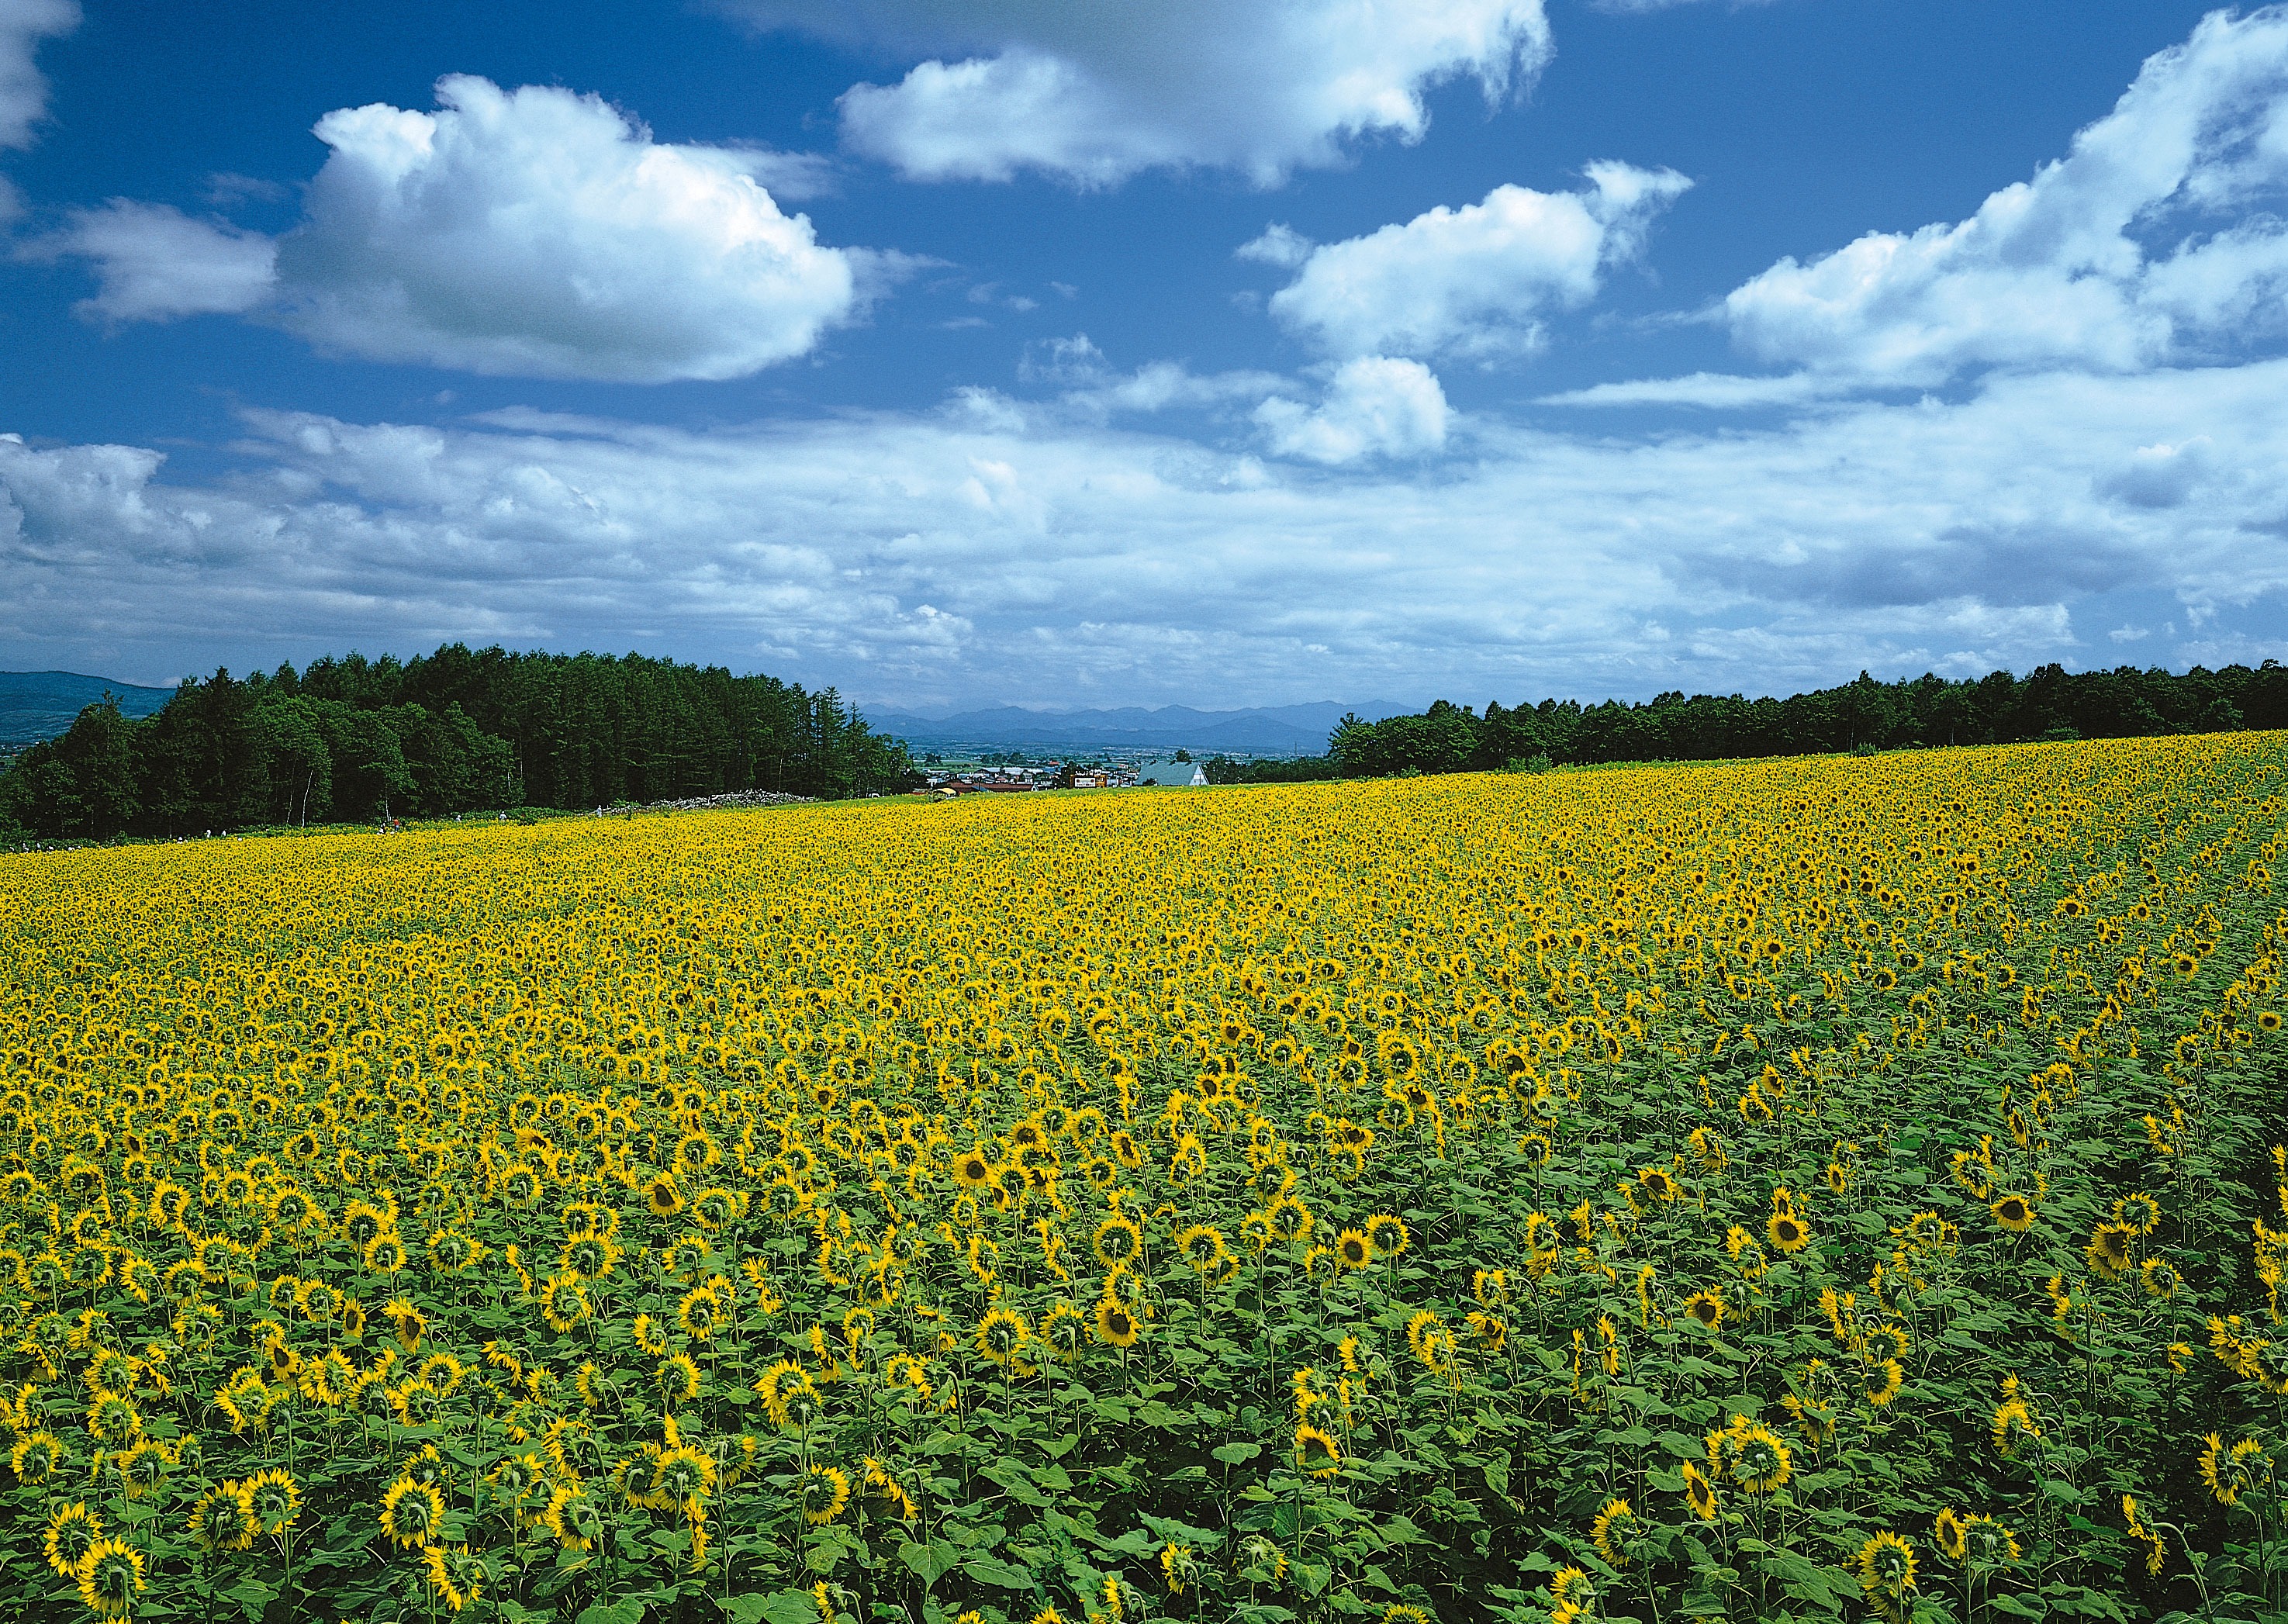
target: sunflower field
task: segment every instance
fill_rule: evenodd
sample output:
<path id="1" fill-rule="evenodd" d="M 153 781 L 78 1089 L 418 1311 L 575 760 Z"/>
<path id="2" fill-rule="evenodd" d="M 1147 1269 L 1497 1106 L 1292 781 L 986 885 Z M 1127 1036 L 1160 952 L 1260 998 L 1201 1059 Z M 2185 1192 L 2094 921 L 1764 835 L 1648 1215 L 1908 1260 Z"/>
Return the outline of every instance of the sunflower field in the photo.
<path id="1" fill-rule="evenodd" d="M 2246 734 L 1740 764 L 1173 792 L 1050 795 L 141 846 L 0 860 L 0 1616 L 238 1620 L 1109 1624 L 1114 1620 L 2101 1620 L 2276 1617 L 2288 1604 L 2288 1074 L 2279 1035 L 2288 741 Z"/>

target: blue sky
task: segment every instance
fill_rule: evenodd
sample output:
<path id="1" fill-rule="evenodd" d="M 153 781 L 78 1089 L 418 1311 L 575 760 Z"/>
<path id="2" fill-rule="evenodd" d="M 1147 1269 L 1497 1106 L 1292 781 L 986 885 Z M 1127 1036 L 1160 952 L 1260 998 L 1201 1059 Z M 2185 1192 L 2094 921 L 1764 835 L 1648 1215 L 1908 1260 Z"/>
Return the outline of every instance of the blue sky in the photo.
<path id="1" fill-rule="evenodd" d="M 696 6 L 155 5 L 0 0 L 0 662 L 153 680 L 345 649 L 412 653 L 446 638 L 656 653 L 767 670 L 896 707 L 1641 696 L 1669 688 L 1785 692 L 1855 675 L 2258 660 L 2284 653 L 2288 449 L 2288 15 L 2115 0 L 2012 7 L 1896 0 L 1073 4 L 1035 0 L 732 0 Z"/>

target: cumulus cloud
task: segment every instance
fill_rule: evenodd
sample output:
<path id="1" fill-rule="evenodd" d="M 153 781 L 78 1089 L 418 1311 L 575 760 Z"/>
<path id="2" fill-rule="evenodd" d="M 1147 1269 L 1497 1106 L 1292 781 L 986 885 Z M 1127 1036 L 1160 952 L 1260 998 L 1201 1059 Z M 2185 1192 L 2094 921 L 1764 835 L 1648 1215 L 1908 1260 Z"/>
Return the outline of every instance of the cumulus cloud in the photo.
<path id="1" fill-rule="evenodd" d="M 484 372 L 645 381 L 733 378 L 805 353 L 852 310 L 856 284 L 848 256 L 819 245 L 806 217 L 784 215 L 751 171 L 749 155 L 730 149 L 661 144 L 602 100 L 544 86 L 504 92 L 483 79 L 453 75 L 440 82 L 435 115 L 376 105 L 327 114 L 314 130 L 333 151 L 308 191 L 306 223 L 281 243 L 282 320 L 323 347 L 382 359 L 422 361 Z"/>
<path id="2" fill-rule="evenodd" d="M 0 665 L 80 665 L 145 678 L 359 646 L 406 650 L 449 637 L 558 646 L 644 647 L 773 670 L 872 699 L 1072 702 L 1076 694 L 1227 703 L 1381 693 L 1478 698 L 1799 687 L 1847 676 L 2112 662 L 2123 623 L 2209 630 L 2154 631 L 2141 661 L 2275 654 L 2288 578 L 2288 360 L 2122 376 L 1999 376 L 1961 402 L 1844 403 L 1804 421 L 1630 442 L 1473 422 L 1468 461 L 1361 463 L 1339 479 L 1188 441 L 985 402 L 941 413 L 854 415 L 697 432 L 521 413 L 447 428 L 258 415 L 231 466 L 210 479 L 174 476 L 147 448 L 0 446 Z M 2200 443 L 2198 476 L 2173 487 L 2157 472 Z"/>
<path id="3" fill-rule="evenodd" d="M 85 311 L 109 320 L 163 319 L 201 312 L 245 310 L 298 333 L 326 352 L 503 375 L 643 382 L 739 377 L 806 353 L 914 261 L 820 245 L 806 216 L 783 214 L 759 177 L 793 173 L 776 154 L 654 141 L 647 130 L 599 99 L 545 86 L 505 91 L 480 77 L 441 79 L 434 114 L 377 104 L 329 113 L 314 128 L 331 153 L 306 192 L 303 222 L 274 242 L 166 209 L 123 202 L 81 214 L 44 249 L 91 260 L 100 289 Z"/>
<path id="4" fill-rule="evenodd" d="M 1334 354 L 1453 354 L 1481 359 L 1529 353 L 1542 344 L 1542 316 L 1593 298 L 1608 267 L 1638 254 L 1651 218 L 1692 184 L 1672 170 L 1649 170 L 1618 162 L 1596 162 L 1586 167 L 1587 189 L 1553 194 L 1512 185 L 1498 186 L 1480 203 L 1434 210 L 1360 237 L 1311 249 L 1299 258 L 1297 277 L 1268 301 L 1274 317 Z M 1275 236 L 1276 228 L 1242 250 L 1258 258 L 1296 252 L 1300 242 Z"/>
<path id="5" fill-rule="evenodd" d="M 1728 295 L 1722 313 L 1739 347 L 1757 359 L 1866 384 L 1927 386 L 1977 368 L 2133 372 L 2288 328 L 2288 225 L 2265 209 L 2288 198 L 2288 12 L 2274 6 L 2244 17 L 2219 11 L 2200 24 L 2185 44 L 2153 56 L 2111 113 L 2077 133 L 2067 156 L 1989 197 L 1972 218 L 1905 233 L 1876 232 L 1808 264 L 1785 258 Z"/>
<path id="6" fill-rule="evenodd" d="M 75 0 L 0 0 L 0 149 L 29 146 L 34 128 L 45 115 L 47 85 L 36 63 L 36 48 L 43 39 L 68 34 L 76 27 L 82 16 Z"/>
<path id="7" fill-rule="evenodd" d="M 94 264 L 99 291 L 74 306 L 84 317 L 107 321 L 163 321 L 194 314 L 244 313 L 269 300 L 275 282 L 276 245 L 270 238 L 219 222 L 195 219 L 171 207 L 115 199 L 99 208 L 73 210 L 65 230 L 31 244 L 26 251 L 34 257 L 82 257 Z"/>
<path id="8" fill-rule="evenodd" d="M 1334 165 L 1361 136 L 1418 140 L 1428 125 L 1424 91 L 1457 77 L 1475 78 L 1491 100 L 1539 71 L 1552 50 L 1540 0 L 1166 0 L 1153 5 L 1082 6 L 1050 0 L 721 0 L 726 8 L 761 27 L 796 28 L 846 44 L 913 56 L 930 53 L 894 84 L 860 83 L 840 100 L 843 137 L 851 148 L 893 164 L 911 178 L 1005 180 L 1029 169 L 1087 186 L 1112 185 L 1146 168 L 1196 166 L 1230 168 L 1268 186 L 1295 168 Z"/>
<path id="9" fill-rule="evenodd" d="M 1317 245 L 1284 224 L 1274 222 L 1258 237 L 1240 246 L 1235 252 L 1235 257 L 1286 270 L 1297 270 L 1307 260 Z"/>
<path id="10" fill-rule="evenodd" d="M 1323 402 L 1315 408 L 1279 395 L 1264 400 L 1254 415 L 1275 453 L 1331 465 L 1347 463 L 1375 456 L 1406 457 L 1436 450 L 1445 442 L 1450 411 L 1438 378 L 1418 361 L 1367 355 L 1349 360 L 1336 371 Z"/>

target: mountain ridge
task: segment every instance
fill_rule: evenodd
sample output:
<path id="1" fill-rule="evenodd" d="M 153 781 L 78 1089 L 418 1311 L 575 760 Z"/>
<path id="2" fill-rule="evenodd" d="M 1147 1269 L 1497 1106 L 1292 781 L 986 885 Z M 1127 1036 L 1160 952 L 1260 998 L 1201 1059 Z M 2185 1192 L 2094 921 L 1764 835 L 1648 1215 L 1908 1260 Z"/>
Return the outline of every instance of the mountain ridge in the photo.
<path id="1" fill-rule="evenodd" d="M 0 671 L 0 746 L 25 746 L 65 733 L 83 707 L 99 702 L 107 691 L 117 699 L 123 714 L 131 717 L 149 716 L 163 709 L 174 693 L 173 688 L 148 687 L 75 672 L 49 671 Z"/>
<path id="2" fill-rule="evenodd" d="M 1045 747 L 1221 749 L 1315 755 L 1324 751 L 1328 735 L 1344 714 L 1353 712 L 1370 721 L 1407 713 L 1408 707 L 1385 702 L 1347 705 L 1331 701 L 1292 705 L 1206 711 L 1186 706 L 1109 708 L 1061 712 L 1033 711 L 1013 706 L 976 709 L 935 719 L 887 709 L 862 708 L 870 728 L 911 743 L 939 742 L 987 743 Z"/>

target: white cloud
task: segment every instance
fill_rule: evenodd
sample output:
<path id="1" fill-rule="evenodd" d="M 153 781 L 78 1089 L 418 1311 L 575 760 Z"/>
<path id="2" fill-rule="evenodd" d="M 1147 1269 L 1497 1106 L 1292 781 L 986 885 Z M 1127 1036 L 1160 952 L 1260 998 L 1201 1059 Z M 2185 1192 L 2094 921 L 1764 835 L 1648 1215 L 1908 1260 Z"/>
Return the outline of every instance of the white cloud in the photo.
<path id="1" fill-rule="evenodd" d="M 660 144 L 602 100 L 544 86 L 504 92 L 483 79 L 456 75 L 440 81 L 435 115 L 375 105 L 327 114 L 314 131 L 334 150 L 308 191 L 306 224 L 282 242 L 282 321 L 322 347 L 381 359 L 421 361 L 483 372 L 648 382 L 737 377 L 809 351 L 824 329 L 850 316 L 856 288 L 849 257 L 818 244 L 806 218 L 784 216 L 751 171 L 750 155 L 727 148 Z"/>
<path id="2" fill-rule="evenodd" d="M 267 301 L 274 287 L 276 245 L 270 238 L 219 223 L 194 219 L 170 207 L 115 199 L 99 208 L 72 210 L 68 227 L 28 247 L 33 257 L 83 257 L 95 264 L 99 292 L 74 307 L 83 317 L 107 321 L 164 321 L 199 313 L 242 313 Z"/>
<path id="3" fill-rule="evenodd" d="M 76 28 L 82 15 L 75 0 L 0 0 L 0 148 L 22 147 L 31 143 L 33 129 L 45 115 L 47 86 L 35 62 L 40 40 L 68 34 Z"/>
<path id="4" fill-rule="evenodd" d="M 1380 693 L 1478 700 L 1691 690 L 1782 692 L 1850 677 L 2114 662 L 2113 628 L 2151 625 L 2139 661 L 2278 655 L 2288 578 L 2288 360 L 2123 376 L 1996 376 L 1962 402 L 1841 403 L 1801 421 L 1630 442 L 1472 422 L 1468 458 L 1355 463 L 1338 477 L 975 395 L 942 412 L 856 414 L 695 432 L 521 412 L 443 428 L 260 415 L 221 475 L 175 478 L 144 448 L 0 446 L 0 666 L 91 668 L 133 679 L 359 647 L 406 652 L 449 637 L 567 647 L 642 648 L 763 669 L 878 700 L 1244 702 Z M 2166 505 L 2115 479 L 2202 443 L 2200 474 Z"/>
<path id="5" fill-rule="evenodd" d="M 435 114 L 374 105 L 328 113 L 314 131 L 333 150 L 306 193 L 303 222 L 274 242 L 187 218 L 171 209 L 121 202 L 83 214 L 40 250 L 83 255 L 94 262 L 100 288 L 86 312 L 114 320 L 159 319 L 205 311 L 245 310 L 298 333 L 327 352 L 502 375 L 644 382 L 739 377 L 807 352 L 916 260 L 820 246 L 806 217 L 784 215 L 758 177 L 811 172 L 778 154 L 653 141 L 647 131 L 600 99 L 547 86 L 504 91 L 482 78 L 456 75 L 439 81 Z"/>
<path id="6" fill-rule="evenodd" d="M 1605 269 L 1638 253 L 1651 217 L 1692 184 L 1673 170 L 1648 170 L 1617 162 L 1596 162 L 1586 167 L 1587 190 L 1549 194 L 1509 184 L 1496 187 L 1482 202 L 1451 210 L 1441 205 L 1402 224 L 1309 250 L 1294 281 L 1268 301 L 1273 316 L 1335 354 L 1446 353 L 1483 358 L 1529 353 L 1542 343 L 1541 318 L 1551 311 L 1578 306 L 1594 296 Z"/>
<path id="7" fill-rule="evenodd" d="M 1702 372 L 1676 377 L 1621 381 L 1587 386 L 1540 398 L 1539 405 L 1622 408 L 1664 405 L 1731 408 L 1803 404 L 1834 392 L 1834 385 L 1801 373 L 1764 377 Z"/>
<path id="8" fill-rule="evenodd" d="M 1376 456 L 1407 457 L 1435 450 L 1445 443 L 1450 412 L 1438 378 L 1418 361 L 1367 355 L 1347 361 L 1336 371 L 1323 401 L 1315 409 L 1279 395 L 1264 400 L 1254 415 L 1275 453 L 1333 466 Z"/>
<path id="9" fill-rule="evenodd" d="M 794 28 L 841 43 L 924 59 L 897 83 L 855 85 L 840 101 L 845 141 L 919 179 L 1005 179 L 1029 169 L 1090 186 L 1111 185 L 1148 167 L 1232 168 L 1267 186 L 1295 168 L 1339 163 L 1350 141 L 1372 135 L 1416 141 L 1428 124 L 1422 93 L 1439 83 L 1471 76 L 1497 100 L 1549 59 L 1551 38 L 1540 0 L 1171 0 L 1150 5 L 1078 5 L 1058 0 L 721 0 L 727 8 L 764 28 Z"/>
<path id="10" fill-rule="evenodd" d="M 1173 408 L 1210 408 L 1244 400 L 1259 400 L 1286 382 L 1275 375 L 1243 369 L 1204 376 L 1194 373 L 1182 363 L 1165 360 L 1146 363 L 1127 375 L 1116 372 L 1085 333 L 1029 345 L 1018 365 L 1021 382 L 1058 387 L 1057 406 L 1084 420 L 1100 422 L 1118 412 L 1153 413 Z"/>
<path id="11" fill-rule="evenodd" d="M 1757 359 L 1875 384 L 1932 385 L 1969 368 L 2071 368 L 2129 373 L 2288 326 L 2288 225 L 2257 210 L 2288 194 L 2288 13 L 2275 6 L 2243 18 L 2220 11 L 2200 23 L 2186 44 L 2153 56 L 2111 113 L 2078 133 L 2067 156 L 1989 197 L 1971 219 L 1905 233 L 1874 233 L 1807 265 L 1786 258 L 1729 294 L 1723 309 L 1737 345 Z"/>
<path id="12" fill-rule="evenodd" d="M 1273 223 L 1258 237 L 1240 246 L 1235 252 L 1235 257 L 1288 270 L 1298 269 L 1308 259 L 1316 244 L 1283 223 Z"/>

